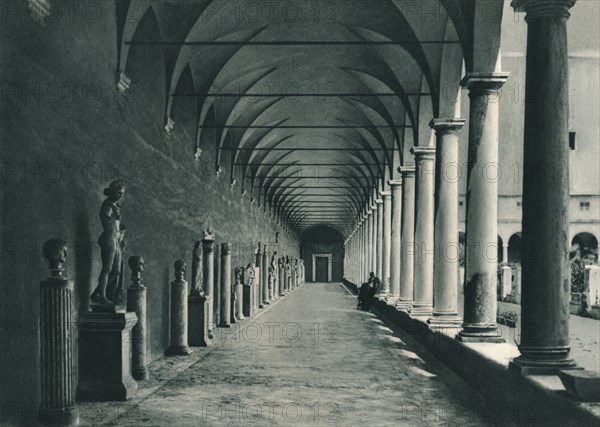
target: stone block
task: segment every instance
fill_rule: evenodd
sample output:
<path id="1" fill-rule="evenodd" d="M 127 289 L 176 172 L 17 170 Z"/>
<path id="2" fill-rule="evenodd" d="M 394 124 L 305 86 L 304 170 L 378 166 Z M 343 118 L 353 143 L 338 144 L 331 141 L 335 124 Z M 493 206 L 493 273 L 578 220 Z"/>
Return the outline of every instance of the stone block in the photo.
<path id="1" fill-rule="evenodd" d="M 189 296 L 188 301 L 188 345 L 200 347 L 204 347 L 209 345 L 209 318 L 208 299 L 204 296 Z"/>
<path id="2" fill-rule="evenodd" d="M 79 381 L 77 391 L 77 399 L 81 401 L 125 401 L 134 396 L 137 390 L 137 383 L 131 375 L 131 330 L 138 320 L 134 312 L 120 313 L 101 313 L 91 312 L 81 314 L 78 321 L 79 331 Z"/>
<path id="3" fill-rule="evenodd" d="M 575 397 L 579 400 L 591 402 L 591 401 L 596 402 L 600 401 L 600 372 L 596 371 L 578 370 L 569 370 L 567 371 L 559 371 L 558 375 L 568 393 Z"/>

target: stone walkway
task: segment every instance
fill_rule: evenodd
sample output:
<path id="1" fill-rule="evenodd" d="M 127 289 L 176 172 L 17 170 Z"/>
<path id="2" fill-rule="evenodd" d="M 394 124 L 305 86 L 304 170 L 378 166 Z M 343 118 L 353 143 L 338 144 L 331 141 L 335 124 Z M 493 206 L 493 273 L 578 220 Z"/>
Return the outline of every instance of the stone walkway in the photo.
<path id="1" fill-rule="evenodd" d="M 82 424 L 87 425 L 150 426 L 251 425 L 306 426 L 329 425 L 352 426 L 457 426 L 511 425 L 498 417 L 498 411 L 450 371 L 413 343 L 404 342 L 372 314 L 356 310 L 356 300 L 341 284 L 307 284 L 298 288 L 257 317 L 228 330 L 219 329 L 213 346 L 208 349 L 196 348 L 193 356 L 164 358 L 150 365 L 153 380 L 142 384 L 137 397 L 130 402 L 82 405 Z M 167 372 L 179 372 L 170 378 Z"/>

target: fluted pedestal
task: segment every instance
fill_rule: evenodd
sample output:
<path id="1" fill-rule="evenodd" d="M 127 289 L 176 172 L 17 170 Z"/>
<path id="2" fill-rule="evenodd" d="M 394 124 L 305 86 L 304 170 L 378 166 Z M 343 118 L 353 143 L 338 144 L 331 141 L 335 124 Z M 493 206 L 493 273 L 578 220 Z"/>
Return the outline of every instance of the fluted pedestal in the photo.
<path id="1" fill-rule="evenodd" d="M 461 341 L 472 342 L 504 342 L 497 328 L 496 320 L 497 302 L 496 298 L 497 278 L 497 261 L 493 251 L 497 251 L 497 238 L 498 181 L 495 177 L 498 172 L 498 153 L 499 90 L 508 78 L 508 73 L 469 73 L 461 83 L 468 87 L 470 100 L 469 143 L 468 163 L 466 237 L 466 251 L 464 317 L 463 329 L 458 336 Z"/>
<path id="2" fill-rule="evenodd" d="M 540 374 L 552 374 L 562 369 L 574 368 L 575 364 L 569 357 L 569 306 L 570 292 L 569 243 L 569 153 L 567 144 L 569 127 L 569 88 L 567 34 L 567 18 L 575 0 L 542 1 L 538 0 L 519 0 L 512 4 L 527 11 L 526 19 L 528 27 L 524 151 L 522 245 L 521 336 L 519 350 L 522 355 L 512 361 L 509 368 L 523 373 Z"/>
<path id="3" fill-rule="evenodd" d="M 428 317 L 432 314 L 433 306 L 433 275 L 434 253 L 434 223 L 435 147 L 425 146 L 418 146 L 413 148 L 416 162 L 416 187 L 415 210 L 415 235 L 414 240 L 415 244 L 414 273 L 414 300 L 411 310 L 411 315 Z"/>
<path id="4" fill-rule="evenodd" d="M 79 421 L 78 409 L 75 400 L 75 393 L 77 370 L 74 349 L 75 345 L 74 341 L 76 330 L 74 322 L 74 314 L 72 296 L 72 283 L 61 274 L 47 279 L 40 283 L 40 336 L 41 402 L 39 413 L 39 420 L 41 424 L 64 425 L 76 425 Z"/>
<path id="5" fill-rule="evenodd" d="M 131 375 L 131 331 L 137 320 L 136 314 L 132 312 L 120 313 L 105 313 L 92 312 L 80 314 L 78 322 L 79 332 L 79 382 L 77 390 L 77 399 L 81 401 L 125 401 L 134 396 L 138 387 L 136 382 Z"/>

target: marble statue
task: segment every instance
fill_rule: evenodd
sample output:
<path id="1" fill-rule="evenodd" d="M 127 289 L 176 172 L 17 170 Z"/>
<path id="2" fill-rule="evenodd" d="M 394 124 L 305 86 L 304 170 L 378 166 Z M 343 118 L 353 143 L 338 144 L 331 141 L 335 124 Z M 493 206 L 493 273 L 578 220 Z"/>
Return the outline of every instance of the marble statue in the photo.
<path id="1" fill-rule="evenodd" d="M 128 264 L 131 270 L 131 276 L 132 282 L 134 286 L 139 286 L 141 282 L 141 274 L 144 270 L 144 266 L 145 266 L 143 258 L 140 256 L 131 256 L 128 261 Z"/>
<path id="2" fill-rule="evenodd" d="M 254 281 L 255 269 L 255 264 L 253 263 L 249 263 L 245 269 L 244 273 L 243 282 L 244 284 L 249 286 L 253 285 Z"/>
<path id="3" fill-rule="evenodd" d="M 92 309 L 102 306 L 114 306 L 114 302 L 108 298 L 107 289 L 109 284 L 113 295 L 118 290 L 119 276 L 122 275 L 122 254 L 125 244 L 124 237 L 125 227 L 121 225 L 121 207 L 119 202 L 123 197 L 125 190 L 124 184 L 121 180 L 117 180 L 110 183 L 109 187 L 104 190 L 104 195 L 107 196 L 101 206 L 99 214 L 103 229 L 99 237 L 98 242 L 101 252 L 101 256 L 102 266 L 97 285 L 90 297 Z"/>
<path id="4" fill-rule="evenodd" d="M 180 259 L 174 262 L 174 273 L 176 280 L 185 280 L 185 276 L 186 268 L 187 268 L 185 259 Z"/>
<path id="5" fill-rule="evenodd" d="M 191 293 L 189 293 L 193 296 L 204 296 L 204 291 L 202 283 L 202 243 L 199 239 L 195 243 L 192 254 Z"/>

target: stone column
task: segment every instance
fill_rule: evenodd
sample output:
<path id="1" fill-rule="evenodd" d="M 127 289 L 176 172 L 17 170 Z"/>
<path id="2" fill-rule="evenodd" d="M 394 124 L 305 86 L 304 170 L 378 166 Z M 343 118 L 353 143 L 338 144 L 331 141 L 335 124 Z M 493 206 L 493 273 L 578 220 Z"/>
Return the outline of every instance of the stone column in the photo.
<path id="1" fill-rule="evenodd" d="M 263 271 L 263 255 L 260 241 L 258 244 L 258 248 L 255 259 L 256 263 L 257 273 L 255 279 L 255 305 L 256 309 L 263 308 L 264 306 L 262 302 Z"/>
<path id="2" fill-rule="evenodd" d="M 377 213 L 376 244 L 376 274 L 380 279 L 383 284 L 383 245 L 384 213 L 383 199 L 378 199 L 374 202 L 376 202 L 377 206 Z M 382 291 L 380 292 L 380 296 L 385 293 L 383 291 L 384 287 L 382 287 Z"/>
<path id="3" fill-rule="evenodd" d="M 431 316 L 433 307 L 433 275 L 434 253 L 434 202 L 435 170 L 435 147 L 427 146 L 414 146 L 413 151 L 416 162 L 416 195 L 415 200 L 414 275 L 414 300 L 411 312 L 412 316 Z"/>
<path id="4" fill-rule="evenodd" d="M 459 142 L 458 132 L 464 127 L 465 120 L 453 118 L 440 118 L 431 120 L 430 127 L 436 131 L 436 160 L 435 215 L 434 238 L 435 244 L 434 281 L 434 305 L 433 316 L 429 320 L 430 328 L 454 336 L 459 332 L 462 321 L 458 314 L 458 267 L 459 263 L 458 220 L 458 182 L 460 177 L 459 172 L 458 146 Z"/>
<path id="5" fill-rule="evenodd" d="M 262 281 L 262 300 L 264 305 L 270 305 L 269 294 L 269 290 L 270 282 L 269 284 L 268 263 L 268 254 L 267 249 L 265 244 L 264 246 L 262 262 L 262 271 L 261 275 Z"/>
<path id="6" fill-rule="evenodd" d="M 517 0 L 512 4 L 527 11 L 526 19 L 528 26 L 524 148 L 522 246 L 522 257 L 521 338 L 519 348 L 521 355 L 510 364 L 511 368 L 526 373 L 538 373 L 551 374 L 561 369 L 572 368 L 575 364 L 569 357 L 569 305 L 570 293 L 569 242 L 568 238 L 569 176 L 568 125 L 569 89 L 567 33 L 567 19 L 574 0 L 543 1 L 537 0 Z"/>
<path id="7" fill-rule="evenodd" d="M 387 298 L 388 304 L 393 305 L 397 303 L 400 293 L 401 251 L 402 199 L 402 180 L 391 180 L 387 182 L 391 188 L 391 215 L 390 226 L 391 230 L 390 247 L 390 264 L 389 268 L 390 272 L 390 292 Z"/>
<path id="8" fill-rule="evenodd" d="M 503 242 L 503 257 L 502 262 L 505 264 L 509 263 L 508 262 L 508 252 L 509 246 L 508 242 Z"/>
<path id="9" fill-rule="evenodd" d="M 214 236 L 208 229 L 204 235 L 204 239 L 202 240 L 203 254 L 203 261 L 202 265 L 203 271 L 203 287 L 207 301 L 208 313 L 208 334 L 209 338 L 214 338 L 214 318 L 213 311 L 214 285 L 215 278 L 214 271 L 214 245 L 215 243 Z"/>
<path id="10" fill-rule="evenodd" d="M 382 298 L 383 297 L 387 298 L 390 293 L 390 264 L 391 242 L 392 207 L 391 192 L 389 191 L 385 191 L 381 193 L 383 204 L 383 214 L 382 237 L 382 275 L 381 279 L 383 286 Z"/>
<path id="11" fill-rule="evenodd" d="M 497 245 L 498 167 L 499 90 L 508 78 L 508 73 L 469 73 L 460 84 L 469 88 L 470 105 L 466 219 L 465 276 L 464 318 L 463 329 L 458 336 L 459 340 L 471 342 L 504 342 L 498 331 L 496 323 L 497 255 Z"/>
<path id="12" fill-rule="evenodd" d="M 79 421 L 78 409 L 75 399 L 77 368 L 75 358 L 75 340 L 76 326 L 74 320 L 73 295 L 73 283 L 63 275 L 63 265 L 66 260 L 67 252 L 67 243 L 58 239 L 46 241 L 43 247 L 43 253 L 48 263 L 50 270 L 50 277 L 40 282 L 40 336 L 41 404 L 39 410 L 39 421 L 43 424 L 68 425 L 76 425 Z"/>
<path id="13" fill-rule="evenodd" d="M 400 292 L 398 302 L 396 306 L 399 310 L 411 311 L 414 295 L 414 236 L 415 214 L 415 174 L 416 170 L 413 165 L 399 167 L 399 171 L 402 175 L 403 184 L 402 193 L 402 221 L 401 244 L 400 275 Z"/>
<path id="14" fill-rule="evenodd" d="M 221 297 L 220 318 L 219 327 L 227 328 L 231 328 L 231 296 L 232 292 L 231 273 L 231 247 L 229 243 L 221 243 Z"/>
<path id="15" fill-rule="evenodd" d="M 373 207 L 373 221 L 372 244 L 372 270 L 378 278 L 380 275 L 380 269 L 378 269 L 378 263 L 381 258 L 380 253 L 379 225 L 379 216 L 383 209 L 380 205 L 383 202 L 379 199 L 375 199 Z"/>
<path id="16" fill-rule="evenodd" d="M 131 284 L 127 291 L 127 311 L 136 313 L 138 320 L 136 324 L 132 329 L 132 343 L 131 347 L 132 355 L 132 375 L 135 380 L 147 380 L 149 375 L 146 363 L 146 298 L 147 288 L 142 284 L 141 273 L 144 269 L 144 262 L 141 256 L 133 256 L 129 258 L 128 263 L 131 270 Z"/>
<path id="17" fill-rule="evenodd" d="M 188 345 L 188 284 L 184 277 L 186 269 L 186 265 L 185 260 L 181 259 L 174 263 L 175 279 L 171 284 L 170 326 L 170 345 L 166 352 L 167 355 L 190 355 L 192 352 Z"/>
<path id="18" fill-rule="evenodd" d="M 377 214 L 373 209 L 372 205 L 367 212 L 368 217 L 367 234 L 367 252 L 368 256 L 367 263 L 367 273 L 365 278 L 368 277 L 370 272 L 375 272 L 374 264 L 375 255 L 373 244 L 376 240 L 373 238 L 373 234 L 374 227 L 372 226 L 376 223 L 374 221 Z"/>

